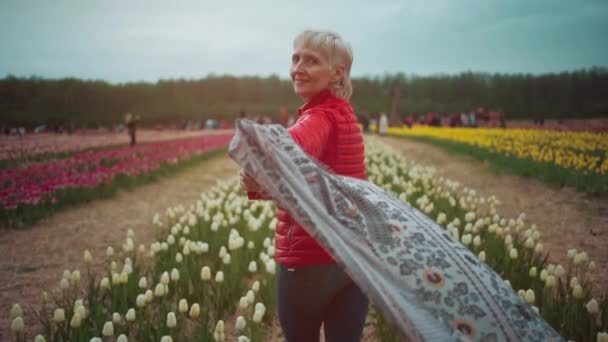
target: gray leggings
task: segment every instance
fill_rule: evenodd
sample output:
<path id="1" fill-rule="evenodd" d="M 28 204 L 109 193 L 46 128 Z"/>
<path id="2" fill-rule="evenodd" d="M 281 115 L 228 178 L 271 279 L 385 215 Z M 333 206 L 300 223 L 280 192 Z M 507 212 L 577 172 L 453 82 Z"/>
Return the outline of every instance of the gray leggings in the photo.
<path id="1" fill-rule="evenodd" d="M 321 324 L 324 323 L 325 338 L 326 342 L 350 342 L 360 341 L 368 309 L 368 299 L 357 286 L 337 264 L 327 264 L 329 265 L 307 266 L 289 269 L 279 264 L 278 281 L 278 308 L 280 323 L 284 334 L 288 342 L 311 342 L 318 341 Z"/>

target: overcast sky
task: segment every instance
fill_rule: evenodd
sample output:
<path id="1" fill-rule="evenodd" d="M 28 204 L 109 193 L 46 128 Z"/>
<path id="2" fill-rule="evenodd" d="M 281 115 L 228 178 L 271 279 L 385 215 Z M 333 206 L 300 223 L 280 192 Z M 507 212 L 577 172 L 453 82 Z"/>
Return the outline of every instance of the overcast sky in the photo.
<path id="1" fill-rule="evenodd" d="M 331 29 L 338 32 L 353 45 L 354 53 L 353 76 L 372 76 L 390 72 L 423 75 L 469 71 L 545 73 L 608 65 L 608 0 L 417 0 L 229 1 L 84 0 L 62 1 L 0 0 L 0 78 L 10 74 L 18 76 L 36 75 L 48 78 L 76 77 L 86 79 L 103 79 L 111 82 L 146 81 L 173 78 L 201 78 L 209 74 L 256 75 L 265 76 L 274 74 L 287 78 L 293 37 L 306 28 Z"/>

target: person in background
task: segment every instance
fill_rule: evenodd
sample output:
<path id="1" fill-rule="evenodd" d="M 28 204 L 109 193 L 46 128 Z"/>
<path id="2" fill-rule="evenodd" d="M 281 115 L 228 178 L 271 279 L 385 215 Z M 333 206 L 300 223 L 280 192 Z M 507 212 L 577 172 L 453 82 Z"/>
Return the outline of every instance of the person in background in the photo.
<path id="1" fill-rule="evenodd" d="M 336 262 L 333 257 L 284 210 L 279 209 L 277 225 L 275 229 L 275 258 L 278 264 L 278 314 L 281 327 L 288 342 L 310 342 L 319 341 L 320 327 L 324 326 L 325 342 L 353 342 L 361 339 L 369 303 L 367 297 Z M 353 58 L 351 46 L 337 34 L 332 32 L 307 30 L 297 35 L 294 41 L 290 75 L 296 95 L 303 99 L 304 105 L 298 109 L 299 116 L 296 123 L 287 130 L 293 139 L 308 154 L 337 174 L 367 180 L 364 158 L 363 136 L 349 99 L 352 92 L 350 73 Z M 241 182 L 250 199 L 265 199 L 264 193 L 255 180 L 255 175 L 249 175 L 241 171 Z"/>
<path id="2" fill-rule="evenodd" d="M 125 121 L 130 139 L 130 145 L 133 146 L 136 144 L 136 129 L 137 121 L 139 120 L 139 116 L 134 116 L 134 115 L 130 113 L 126 113 L 125 117 Z"/>
<path id="3" fill-rule="evenodd" d="M 386 114 L 387 113 L 382 112 L 380 115 L 380 116 L 378 124 L 378 134 L 380 135 L 384 135 L 387 133 L 388 129 L 388 118 Z"/>

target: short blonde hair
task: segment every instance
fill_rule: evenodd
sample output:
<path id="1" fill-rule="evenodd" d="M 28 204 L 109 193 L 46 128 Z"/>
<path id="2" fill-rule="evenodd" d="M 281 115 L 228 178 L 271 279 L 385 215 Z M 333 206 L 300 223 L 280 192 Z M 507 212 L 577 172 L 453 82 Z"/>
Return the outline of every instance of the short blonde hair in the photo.
<path id="1" fill-rule="evenodd" d="M 353 60 L 353 54 L 351 45 L 346 41 L 336 32 L 328 31 L 305 30 L 296 36 L 294 40 L 294 49 L 301 45 L 309 47 L 313 49 L 318 50 L 326 56 L 332 66 L 343 65 L 345 69 L 344 77 L 336 83 L 331 85 L 332 90 L 336 96 L 348 100 L 352 94 L 352 86 L 350 78 L 350 73 Z"/>

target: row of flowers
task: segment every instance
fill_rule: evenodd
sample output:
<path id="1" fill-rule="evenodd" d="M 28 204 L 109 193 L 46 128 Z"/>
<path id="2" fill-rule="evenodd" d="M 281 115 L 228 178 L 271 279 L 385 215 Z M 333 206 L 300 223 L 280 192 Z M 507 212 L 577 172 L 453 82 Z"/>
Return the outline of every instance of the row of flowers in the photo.
<path id="1" fill-rule="evenodd" d="M 102 133 L 94 132 L 84 132 L 86 133 L 64 134 L 31 134 L 23 136 L 0 136 L 0 161 L 9 160 L 25 160 L 44 155 L 53 155 L 76 152 L 94 148 L 101 148 L 119 145 L 125 145 L 129 143 L 129 136 L 125 133 L 120 133 L 106 132 Z M 205 131 L 177 131 L 165 130 L 161 131 L 143 130 L 139 130 L 137 136 L 138 142 L 156 142 L 160 141 L 173 140 L 186 137 L 199 137 L 210 133 Z"/>
<path id="2" fill-rule="evenodd" d="M 157 214 L 151 220 L 157 239 L 150 246 L 136 245 L 133 233 L 129 231 L 119 254 L 110 246 L 102 258 L 100 272 L 91 267 L 93 256 L 84 251 L 84 275 L 78 270 L 66 270 L 59 284 L 60 290 L 51 297 L 43 292 L 41 306 L 24 311 L 17 303 L 12 310 L 12 329 L 18 342 L 26 338 L 25 321 L 38 321 L 35 341 L 99 341 L 112 336 L 120 341 L 135 340 L 173 341 L 210 340 L 266 341 L 275 317 L 275 271 L 273 229 L 276 224 L 276 209 L 271 202 L 249 201 L 235 181 L 220 184 L 191 205 L 168 208 L 163 215 Z M 494 197 L 481 197 L 475 191 L 443 177 L 436 177 L 433 169 L 408 162 L 385 147 L 369 142 L 366 159 L 370 180 L 426 213 L 501 274 L 515 290 L 562 334 L 572 340 L 585 341 L 597 339 L 605 342 L 608 323 L 608 299 L 593 299 L 591 276 L 595 270 L 595 264 L 584 251 L 569 250 L 569 265 L 548 264 L 539 229 L 532 224 L 528 224 L 524 213 L 515 218 L 501 217 L 498 211 L 500 202 Z M 372 312 L 370 319 L 379 340 L 390 340 L 399 336 L 386 321 Z"/>
<path id="3" fill-rule="evenodd" d="M 159 168 L 164 163 L 175 164 L 182 160 L 187 160 L 196 155 L 200 155 L 210 150 L 225 147 L 231 138 L 231 134 L 224 134 L 143 144 L 132 147 L 128 146 L 92 152 L 77 153 L 63 159 L 37 163 L 32 163 L 26 166 L 0 170 L 0 203 L 5 210 L 15 209 L 21 205 L 36 205 L 46 202 L 54 202 L 58 191 L 76 188 L 94 188 L 100 185 L 111 183 L 117 175 L 138 176 Z"/>
<path id="4" fill-rule="evenodd" d="M 411 128 L 390 128 L 388 133 L 400 136 L 420 136 L 436 138 L 475 146 L 495 153 L 514 156 L 521 159 L 529 159 L 534 161 L 554 164 L 560 167 L 577 171 L 586 174 L 598 174 L 605 175 L 608 171 L 608 136 L 602 133 L 580 132 L 566 132 L 530 129 L 465 128 L 450 128 L 444 127 L 440 128 L 427 126 L 415 126 Z"/>

